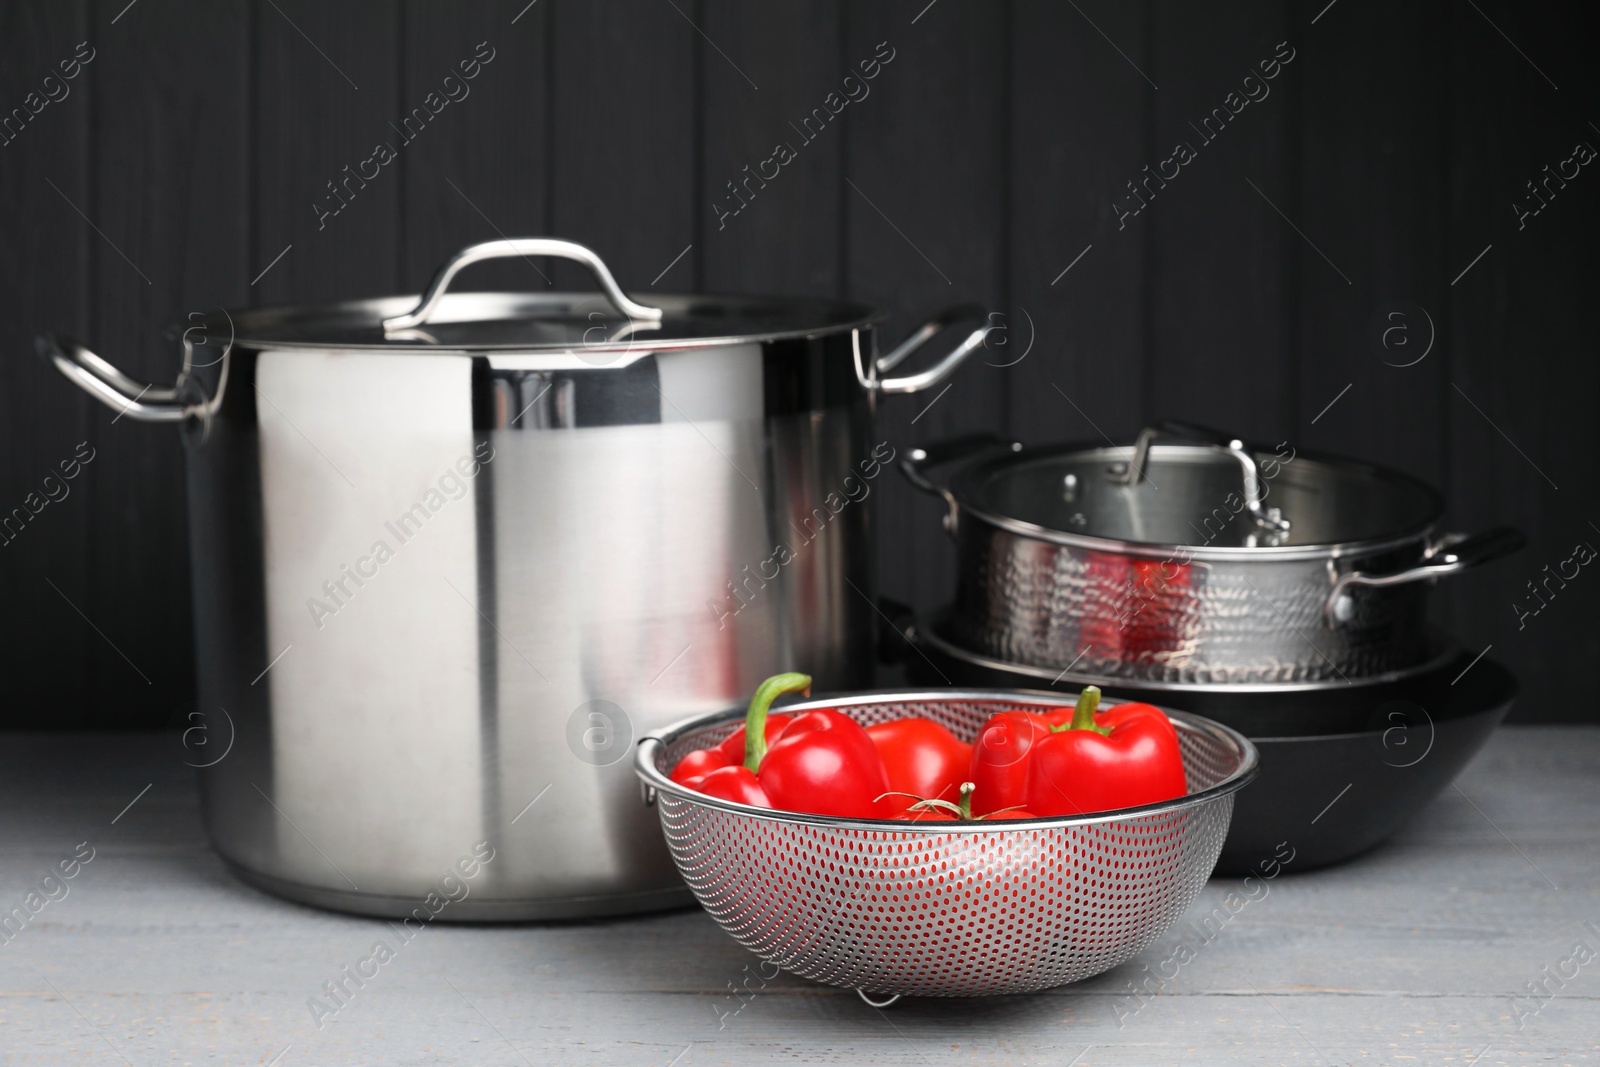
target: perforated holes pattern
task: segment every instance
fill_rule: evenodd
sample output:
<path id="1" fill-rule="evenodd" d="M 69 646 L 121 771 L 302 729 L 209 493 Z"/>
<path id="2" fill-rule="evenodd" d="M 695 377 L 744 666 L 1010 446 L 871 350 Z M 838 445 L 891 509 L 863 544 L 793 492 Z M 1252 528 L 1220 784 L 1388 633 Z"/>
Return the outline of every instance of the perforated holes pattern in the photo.
<path id="1" fill-rule="evenodd" d="M 786 970 L 822 983 L 882 994 L 968 996 L 1026 992 L 1078 980 L 1112 968 L 1148 946 L 1184 912 L 1208 877 L 1223 843 L 1231 813 L 1231 794 L 1185 808 L 1086 825 L 941 834 L 808 824 L 732 813 L 663 794 L 658 802 L 666 840 L 684 878 L 702 905 L 739 943 Z M 842 707 L 864 725 L 908 715 L 931 717 L 969 740 L 989 714 L 1017 703 L 934 701 Z M 1224 742 L 1179 723 L 1180 742 L 1191 792 L 1212 786 L 1237 769 L 1237 756 Z M 662 766 L 731 732 L 730 725 L 685 736 L 664 755 Z"/>

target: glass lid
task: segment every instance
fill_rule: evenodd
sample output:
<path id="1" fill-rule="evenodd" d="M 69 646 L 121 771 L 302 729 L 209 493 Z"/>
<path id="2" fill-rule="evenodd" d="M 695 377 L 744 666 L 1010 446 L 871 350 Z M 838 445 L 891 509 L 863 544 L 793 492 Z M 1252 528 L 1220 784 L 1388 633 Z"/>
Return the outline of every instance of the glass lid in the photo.
<path id="1" fill-rule="evenodd" d="M 959 473 L 951 486 L 962 506 L 1004 525 L 1078 538 L 1199 549 L 1294 549 L 1404 540 L 1425 534 L 1442 514 L 1442 499 L 1424 484 L 1399 473 L 1360 463 L 1311 457 L 1284 446 L 1277 452 L 1198 445 L 1147 445 L 1141 458 L 1135 448 L 1029 449 L 974 463 Z M 1247 456 L 1256 484 L 1254 510 L 1245 461 Z M 1142 474 L 1130 480 L 1129 469 L 1141 459 Z"/>

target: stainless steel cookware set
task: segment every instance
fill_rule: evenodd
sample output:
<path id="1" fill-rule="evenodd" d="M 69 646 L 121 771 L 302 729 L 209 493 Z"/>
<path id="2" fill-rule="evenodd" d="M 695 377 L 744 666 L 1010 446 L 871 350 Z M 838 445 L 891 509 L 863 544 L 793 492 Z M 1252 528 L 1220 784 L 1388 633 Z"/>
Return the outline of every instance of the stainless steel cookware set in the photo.
<path id="1" fill-rule="evenodd" d="M 225 312 L 177 336 L 183 367 L 170 388 L 138 383 L 77 342 L 44 336 L 38 348 L 70 380 L 129 419 L 177 424 L 185 438 L 200 708 L 232 743 L 202 774 L 206 826 L 218 851 L 244 880 L 299 901 L 375 915 L 407 915 L 480 840 L 494 847 L 467 895 L 440 916 L 460 920 L 540 919 L 646 910 L 690 900 L 627 758 L 635 743 L 682 720 L 738 708 L 763 677 L 804 669 L 822 692 L 870 686 L 877 624 L 871 559 L 875 487 L 897 459 L 912 482 L 944 498 L 961 565 L 949 636 L 968 653 L 1035 671 L 1181 685 L 1328 685 L 1408 669 L 1430 658 L 1423 602 L 1429 582 L 1514 549 L 1517 534 L 1440 535 L 1438 495 L 1394 472 L 1168 425 L 1145 431 L 1132 448 L 1028 448 L 987 438 L 900 453 L 873 431 L 879 397 L 937 387 L 984 342 L 983 310 L 957 307 L 880 353 L 879 314 L 863 304 L 823 299 L 625 293 L 592 250 L 562 240 L 516 239 L 471 246 L 446 263 L 423 295 Z M 480 260 L 564 256 L 594 273 L 597 293 L 452 292 L 456 273 Z M 960 342 L 918 374 L 895 371 L 936 336 L 963 323 Z"/>

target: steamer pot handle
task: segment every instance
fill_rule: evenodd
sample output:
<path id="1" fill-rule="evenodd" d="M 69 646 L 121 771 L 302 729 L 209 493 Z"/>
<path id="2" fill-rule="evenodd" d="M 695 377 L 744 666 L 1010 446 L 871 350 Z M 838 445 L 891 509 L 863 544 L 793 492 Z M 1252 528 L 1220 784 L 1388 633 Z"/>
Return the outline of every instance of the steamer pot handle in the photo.
<path id="1" fill-rule="evenodd" d="M 988 329 L 988 313 L 978 305 L 961 305 L 945 309 L 927 321 L 887 354 L 875 359 L 869 368 L 865 367 L 859 347 L 859 332 L 852 331 L 858 378 L 864 388 L 886 394 L 906 394 L 918 392 L 940 384 L 953 374 L 970 355 L 983 345 Z M 980 325 L 966 336 L 964 340 L 932 367 L 919 373 L 895 378 L 880 378 L 917 351 L 935 336 L 951 326 L 963 321 L 977 321 Z"/>
<path id="2" fill-rule="evenodd" d="M 930 470 L 974 455 L 996 450 L 1021 451 L 1021 442 L 1005 441 L 992 434 L 980 433 L 957 437 L 923 447 L 914 448 L 899 464 L 901 472 L 912 485 L 929 494 L 942 497 L 946 501 L 948 509 L 943 521 L 944 529 L 953 535 L 957 528 L 959 505 L 951 489 L 928 475 Z"/>
<path id="3" fill-rule="evenodd" d="M 45 333 L 36 338 L 35 349 L 41 357 L 53 363 L 61 374 L 110 408 L 139 421 L 168 423 L 183 422 L 191 415 L 204 416 L 203 405 L 187 405 L 178 400 L 176 388 L 149 386 L 128 377 L 111 364 L 77 342 Z"/>
<path id="4" fill-rule="evenodd" d="M 408 313 L 382 320 L 386 332 L 409 329 L 425 324 L 444 296 L 454 276 L 467 266 L 491 259 L 535 256 L 554 256 L 576 261 L 590 270 L 613 305 L 631 320 L 659 322 L 664 315 L 663 310 L 634 302 L 620 288 L 608 268 L 594 251 L 580 244 L 553 238 L 519 238 L 486 242 L 470 246 L 457 253 L 438 270 L 416 307 Z"/>
<path id="5" fill-rule="evenodd" d="M 1348 591 L 1351 586 L 1387 587 L 1446 576 L 1470 569 L 1518 551 L 1526 545 L 1526 537 L 1516 529 L 1501 527 L 1470 536 L 1455 534 L 1446 535 L 1427 552 L 1425 561 L 1417 566 L 1393 573 L 1376 575 L 1360 571 L 1352 571 L 1340 576 L 1335 582 L 1323 607 L 1324 622 L 1331 628 L 1349 620 L 1353 612 L 1353 601 Z"/>
<path id="6" fill-rule="evenodd" d="M 1240 439 L 1209 428 L 1174 420 L 1162 420 L 1141 430 L 1134 446 L 1133 455 L 1121 472 L 1114 468 L 1108 476 L 1112 482 L 1125 485 L 1137 484 L 1144 475 L 1150 448 L 1155 439 L 1162 436 L 1197 441 L 1227 452 L 1239 462 L 1242 471 L 1245 505 L 1256 524 L 1279 533 L 1287 533 L 1291 525 L 1278 508 L 1263 508 L 1261 501 L 1261 480 L 1254 456 Z"/>

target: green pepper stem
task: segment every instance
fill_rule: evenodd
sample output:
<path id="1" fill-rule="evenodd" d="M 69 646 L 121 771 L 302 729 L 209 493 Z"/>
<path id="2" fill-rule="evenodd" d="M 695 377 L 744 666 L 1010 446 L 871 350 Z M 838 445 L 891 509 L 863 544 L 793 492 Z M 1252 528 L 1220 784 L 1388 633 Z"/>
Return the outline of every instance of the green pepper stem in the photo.
<path id="1" fill-rule="evenodd" d="M 971 810 L 971 797 L 976 785 L 971 782 L 965 782 L 960 787 L 959 804 L 935 798 L 919 798 L 908 807 L 908 811 L 944 811 L 953 815 L 960 821 L 976 821 L 979 817 L 974 817 Z M 888 796 L 915 796 L 915 794 L 894 792 L 881 795 L 876 799 L 880 800 Z"/>
<path id="2" fill-rule="evenodd" d="M 969 781 L 961 784 L 960 789 L 960 795 L 958 803 L 960 821 L 972 821 L 971 800 L 975 787 L 975 783 Z"/>
<path id="3" fill-rule="evenodd" d="M 908 806 L 907 810 L 914 812 L 944 811 L 960 818 L 960 809 L 956 804 L 935 798 L 918 798 L 915 803 Z M 916 794 L 902 793 L 886 793 L 879 796 L 878 801 L 890 795 L 911 796 Z"/>
<path id="4" fill-rule="evenodd" d="M 745 724 L 745 768 L 753 774 L 757 772 L 766 753 L 765 730 L 768 711 L 776 696 L 792 692 L 802 692 L 808 696 L 812 680 L 810 675 L 790 672 L 769 677 L 757 688 L 748 708 Z"/>
<path id="5" fill-rule="evenodd" d="M 1110 733 L 1109 729 L 1096 725 L 1095 716 L 1101 697 L 1101 692 L 1096 686 L 1087 686 L 1082 690 L 1076 702 L 1073 716 L 1069 724 L 1053 727 L 1052 732 L 1061 732 L 1065 730 L 1091 730 L 1106 735 Z"/>

